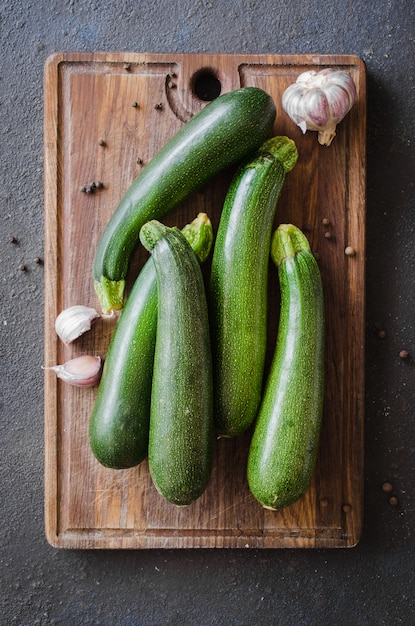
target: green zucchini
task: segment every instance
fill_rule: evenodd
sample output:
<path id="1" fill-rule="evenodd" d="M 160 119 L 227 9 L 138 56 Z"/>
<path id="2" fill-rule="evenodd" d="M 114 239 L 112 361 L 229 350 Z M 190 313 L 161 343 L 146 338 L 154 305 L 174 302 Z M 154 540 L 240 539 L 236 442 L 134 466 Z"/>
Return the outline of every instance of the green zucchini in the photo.
<path id="1" fill-rule="evenodd" d="M 125 280 L 133 251 L 138 241 L 140 228 L 147 221 L 160 218 L 223 169 L 238 162 L 257 149 L 270 133 L 275 117 L 275 104 L 269 95 L 257 87 L 245 87 L 220 96 L 206 106 L 183 126 L 152 159 L 136 178 L 114 212 L 102 235 L 95 255 L 93 271 L 94 284 L 102 309 L 107 312 L 123 307 Z"/>
<path id="2" fill-rule="evenodd" d="M 314 471 L 318 449 L 324 397 L 324 356 L 325 328 L 323 291 L 321 277 L 317 262 L 303 233 L 293 225 L 280 225 L 272 239 L 271 256 L 278 269 L 281 297 L 279 325 L 275 352 L 249 451 L 247 470 L 248 484 L 253 495 L 266 509 L 280 509 L 293 503 L 301 497 L 308 488 Z"/>
<path id="3" fill-rule="evenodd" d="M 144 246 L 151 252 L 156 270 L 158 289 L 158 313 L 151 402 L 148 458 L 151 477 L 159 493 L 168 501 L 179 506 L 188 505 L 201 495 L 209 482 L 212 465 L 213 427 L 213 396 L 210 340 L 207 305 L 204 284 L 200 266 L 190 245 L 180 231 L 166 227 L 155 219 L 144 225 L 140 232 L 140 238 Z"/>
<path id="4" fill-rule="evenodd" d="M 232 181 L 225 200 L 214 247 L 208 297 L 212 337 L 213 367 L 215 395 L 215 428 L 220 436 L 234 437 L 245 431 L 256 417 L 262 392 L 264 363 L 266 350 L 267 284 L 269 260 L 269 249 L 276 206 L 287 172 L 295 166 L 298 154 L 294 142 L 286 137 L 275 137 L 266 141 L 255 156 L 241 166 Z"/>
<path id="5" fill-rule="evenodd" d="M 154 263 L 151 256 L 141 270 L 132 288 L 111 339 L 105 360 L 102 375 L 90 420 L 89 437 L 91 448 L 96 458 L 102 465 L 115 469 L 122 469 L 136 466 L 147 456 L 152 377 L 157 324 L 157 281 Z M 201 212 L 194 221 L 184 227 L 182 231 L 201 263 L 207 259 L 213 243 L 213 234 L 212 225 L 207 215 Z"/>

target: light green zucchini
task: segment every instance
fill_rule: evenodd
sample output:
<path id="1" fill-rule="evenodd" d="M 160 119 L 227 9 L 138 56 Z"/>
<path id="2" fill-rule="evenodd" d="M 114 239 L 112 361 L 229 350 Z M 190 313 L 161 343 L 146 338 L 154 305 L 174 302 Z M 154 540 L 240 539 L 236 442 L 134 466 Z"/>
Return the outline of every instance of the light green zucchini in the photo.
<path id="1" fill-rule="evenodd" d="M 233 437 L 242 433 L 251 425 L 257 414 L 262 391 L 267 336 L 267 287 L 270 243 L 277 202 L 281 192 L 287 172 L 293 168 L 297 159 L 297 148 L 290 138 L 277 136 L 266 141 L 255 156 L 247 161 L 240 167 L 231 183 L 225 201 L 214 246 L 209 289 L 209 308 L 212 336 L 213 366 L 215 397 L 215 426 L 219 435 Z"/>
<path id="2" fill-rule="evenodd" d="M 175 505 L 182 506 L 190 504 L 204 492 L 210 479 L 212 464 L 213 426 L 213 395 L 210 338 L 207 305 L 203 278 L 200 266 L 190 245 L 180 231 L 166 227 L 153 219 L 143 226 L 140 233 L 140 238 L 144 246 L 151 252 L 157 274 L 158 296 L 158 313 L 151 402 L 148 458 L 150 474 L 157 489 L 164 498 Z"/>
<path id="3" fill-rule="evenodd" d="M 250 447 L 247 469 L 248 484 L 253 495 L 266 509 L 280 509 L 297 501 L 306 491 L 312 478 L 317 457 L 324 398 L 324 386 L 325 322 L 323 288 L 318 264 L 303 233 L 291 224 L 283 224 L 277 229 L 272 239 L 271 256 L 278 269 L 281 297 L 281 307 L 276 348 Z"/>

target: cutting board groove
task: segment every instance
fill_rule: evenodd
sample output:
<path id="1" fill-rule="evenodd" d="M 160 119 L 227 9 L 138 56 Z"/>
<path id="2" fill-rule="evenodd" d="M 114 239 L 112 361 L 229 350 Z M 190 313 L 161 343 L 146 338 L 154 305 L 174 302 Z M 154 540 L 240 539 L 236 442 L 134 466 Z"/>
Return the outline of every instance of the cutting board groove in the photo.
<path id="1" fill-rule="evenodd" d="M 146 461 L 134 469 L 116 471 L 100 467 L 88 447 L 88 425 L 96 390 L 81 390 L 62 383 L 51 371 L 45 371 L 45 523 L 47 540 L 54 546 L 65 548 L 198 548 L 202 547 L 301 548 L 350 547 L 358 543 L 362 529 L 363 477 L 365 258 L 366 79 L 364 63 L 358 57 L 347 55 L 230 55 L 210 54 L 56 53 L 47 60 L 44 79 L 45 89 L 45 366 L 57 364 L 84 353 L 105 355 L 116 320 L 101 319 L 78 341 L 66 348 L 54 334 L 54 319 L 63 308 L 80 303 L 99 308 L 92 281 L 92 263 L 99 238 L 116 205 L 140 170 L 183 123 L 207 104 L 195 92 L 196 78 L 205 72 L 216 77 L 223 93 L 243 86 L 256 85 L 272 94 L 278 110 L 273 134 L 286 134 L 297 142 L 299 161 L 287 178 L 278 206 L 275 223 L 291 222 L 303 229 L 319 262 L 324 286 L 327 321 L 326 394 L 319 456 L 311 487 L 300 501 L 279 512 L 264 511 L 251 495 L 244 476 L 251 431 L 234 440 L 216 440 L 213 475 L 204 495 L 189 507 L 177 508 L 164 501 L 152 485 Z M 300 72 L 327 67 L 349 70 L 357 85 L 358 101 L 340 126 L 330 148 L 319 146 L 316 133 L 302 134 L 281 109 L 281 94 Z M 208 213 L 216 230 L 232 170 L 227 170 L 169 214 L 164 221 L 181 227 L 202 211 Z M 267 369 L 274 349 L 279 308 L 277 275 L 271 264 L 269 280 L 269 330 Z M 128 281 L 129 287 L 148 255 L 140 246 L 135 253 Z M 101 179 L 104 188 L 88 195 L 79 188 Z M 356 248 L 355 256 L 349 257 L 343 252 L 348 244 Z"/>

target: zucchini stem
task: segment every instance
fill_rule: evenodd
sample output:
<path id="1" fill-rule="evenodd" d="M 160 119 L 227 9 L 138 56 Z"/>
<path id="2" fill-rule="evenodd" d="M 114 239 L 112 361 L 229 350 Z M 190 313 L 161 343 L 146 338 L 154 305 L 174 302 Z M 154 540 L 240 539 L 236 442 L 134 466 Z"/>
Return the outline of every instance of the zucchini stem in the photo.
<path id="1" fill-rule="evenodd" d="M 310 250 L 310 245 L 305 235 L 298 228 L 291 224 L 281 224 L 273 234 L 271 242 L 271 258 L 278 268 L 285 259 L 293 258 L 300 252 L 306 251 Z"/>
<path id="2" fill-rule="evenodd" d="M 150 220 L 143 225 L 140 231 L 140 240 L 144 247 L 150 252 L 151 252 L 157 243 L 159 241 L 164 238 L 171 229 L 163 224 L 157 220 Z"/>
<path id="3" fill-rule="evenodd" d="M 193 250 L 201 263 L 206 261 L 211 251 L 213 244 L 213 230 L 211 222 L 207 214 L 205 213 L 199 213 L 195 219 L 191 223 L 186 225 L 182 230 L 182 233 L 190 244 Z"/>
<path id="4" fill-rule="evenodd" d="M 102 311 L 105 314 L 117 310 L 121 310 L 124 305 L 124 301 L 125 279 L 123 279 L 116 281 L 111 280 L 104 276 L 101 276 L 100 280 L 95 280 L 94 283 L 95 290 L 98 296 L 101 305 Z"/>
<path id="5" fill-rule="evenodd" d="M 294 167 L 298 158 L 298 152 L 294 141 L 285 136 L 274 136 L 263 143 L 260 150 L 261 154 L 265 155 L 269 154 L 271 157 L 280 161 L 284 168 L 285 172 L 291 171 Z"/>

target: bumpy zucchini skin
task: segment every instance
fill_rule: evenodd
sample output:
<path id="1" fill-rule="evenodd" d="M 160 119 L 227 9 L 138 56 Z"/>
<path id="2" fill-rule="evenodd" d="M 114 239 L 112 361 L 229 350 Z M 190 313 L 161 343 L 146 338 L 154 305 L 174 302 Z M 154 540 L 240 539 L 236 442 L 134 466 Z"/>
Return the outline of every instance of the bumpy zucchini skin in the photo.
<path id="1" fill-rule="evenodd" d="M 168 228 L 154 220 L 142 226 L 140 237 L 143 244 L 151 253 L 156 270 L 158 289 L 158 314 L 151 403 L 148 459 L 150 473 L 156 488 L 165 499 L 178 506 L 188 505 L 202 495 L 209 481 L 212 466 L 213 426 L 213 394 L 210 340 L 207 305 L 204 284 L 200 266 L 190 246 L 180 231 Z"/>
<path id="2" fill-rule="evenodd" d="M 318 449 L 324 397 L 324 355 L 325 329 L 323 288 L 318 264 L 303 233 L 293 225 L 281 225 L 274 234 L 271 251 L 271 255 L 278 268 L 281 296 L 280 318 L 275 353 L 250 447 L 247 469 L 248 484 L 254 497 L 266 508 L 276 510 L 287 506 L 298 500 L 308 488 L 314 471 Z"/>
<path id="3" fill-rule="evenodd" d="M 298 154 L 294 141 L 286 137 L 277 136 L 266 141 L 255 156 L 241 166 L 232 181 L 226 197 L 214 245 L 208 297 L 212 337 L 213 363 L 215 398 L 215 428 L 220 436 L 233 437 L 245 431 L 256 417 L 262 392 L 264 363 L 266 351 L 267 286 L 270 242 L 276 207 L 287 172 L 294 168 Z"/>
<path id="4" fill-rule="evenodd" d="M 207 105 L 180 129 L 151 160 L 134 181 L 114 212 L 101 237 L 94 260 L 93 274 L 95 288 L 104 312 L 123 308 L 125 280 L 133 251 L 138 241 L 140 229 L 145 222 L 154 219 L 159 219 L 220 171 L 240 161 L 259 147 L 269 134 L 275 119 L 275 104 L 269 95 L 257 87 L 246 87 L 222 95 Z"/>
<path id="5" fill-rule="evenodd" d="M 89 435 L 90 445 L 94 455 L 101 464 L 112 469 L 124 469 L 138 465 L 147 457 L 153 365 L 157 325 L 157 279 L 153 259 L 150 257 L 140 272 L 131 290 L 110 342 L 89 425 Z M 192 222 L 184 227 L 182 231 L 201 263 L 208 258 L 213 242 L 213 231 L 211 222 L 206 214 L 200 213 Z"/>

